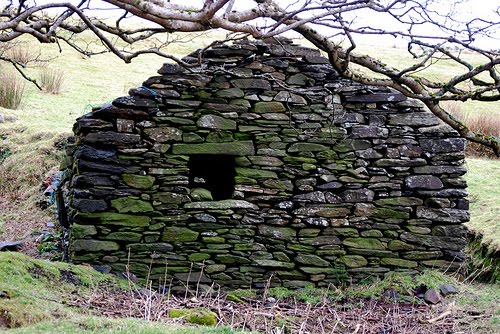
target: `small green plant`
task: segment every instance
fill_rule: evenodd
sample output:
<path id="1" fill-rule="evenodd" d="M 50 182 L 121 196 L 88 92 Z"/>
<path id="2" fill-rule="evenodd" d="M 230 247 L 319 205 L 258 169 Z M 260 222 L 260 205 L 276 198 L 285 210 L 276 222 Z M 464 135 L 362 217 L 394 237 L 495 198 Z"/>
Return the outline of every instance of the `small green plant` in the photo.
<path id="1" fill-rule="evenodd" d="M 6 148 L 0 147 L 0 163 L 2 162 L 10 156 L 12 152 L 11 152 L 9 148 Z"/>
<path id="2" fill-rule="evenodd" d="M 40 77 L 41 85 L 44 91 L 54 94 L 60 93 L 62 84 L 64 80 L 64 72 L 58 69 L 57 69 L 47 67 L 42 69 Z"/>
<path id="3" fill-rule="evenodd" d="M 18 109 L 22 101 L 25 90 L 25 82 L 15 74 L 9 71 L 3 71 L 0 75 L 0 107 L 11 109 Z"/>
<path id="4" fill-rule="evenodd" d="M 52 233 L 47 233 L 43 235 L 38 246 L 38 250 L 41 255 L 49 255 L 52 260 L 61 260 L 61 232 L 60 231 Z"/>

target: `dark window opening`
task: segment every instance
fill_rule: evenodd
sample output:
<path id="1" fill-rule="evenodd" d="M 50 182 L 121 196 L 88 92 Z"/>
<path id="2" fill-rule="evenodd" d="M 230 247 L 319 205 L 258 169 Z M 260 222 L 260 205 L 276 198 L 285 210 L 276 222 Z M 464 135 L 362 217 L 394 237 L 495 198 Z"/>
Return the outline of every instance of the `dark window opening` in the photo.
<path id="1" fill-rule="evenodd" d="M 190 179 L 190 188 L 204 188 L 210 191 L 214 200 L 220 200 L 232 198 L 235 184 L 234 180 L 235 174 L 235 160 L 233 156 L 219 155 L 200 155 L 196 156 L 191 156 L 189 161 Z"/>

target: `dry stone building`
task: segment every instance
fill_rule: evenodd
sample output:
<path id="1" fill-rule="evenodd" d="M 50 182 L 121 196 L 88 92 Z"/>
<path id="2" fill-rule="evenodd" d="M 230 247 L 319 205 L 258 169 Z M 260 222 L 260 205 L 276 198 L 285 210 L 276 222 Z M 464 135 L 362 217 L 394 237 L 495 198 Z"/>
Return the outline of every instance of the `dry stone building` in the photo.
<path id="1" fill-rule="evenodd" d="M 184 61 L 195 63 L 201 58 L 201 65 L 188 69 L 167 63 L 140 87 L 78 119 L 74 127 L 76 142 L 72 155 L 69 217 L 72 225 L 70 250 L 72 261 L 89 263 L 117 273 L 129 270 L 138 276 L 156 279 L 167 275 L 175 284 L 187 281 L 245 287 L 263 287 L 271 276 L 272 285 L 299 287 L 312 283 L 319 286 L 383 275 L 390 271 L 417 271 L 426 268 L 456 269 L 464 259 L 462 251 L 466 243 L 463 222 L 469 220 L 464 175 L 464 141 L 454 130 L 443 124 L 420 103 L 388 88 L 362 85 L 339 77 L 328 61 L 318 51 L 285 42 L 270 45 L 247 41 L 212 47 L 202 55 L 191 54 Z"/>

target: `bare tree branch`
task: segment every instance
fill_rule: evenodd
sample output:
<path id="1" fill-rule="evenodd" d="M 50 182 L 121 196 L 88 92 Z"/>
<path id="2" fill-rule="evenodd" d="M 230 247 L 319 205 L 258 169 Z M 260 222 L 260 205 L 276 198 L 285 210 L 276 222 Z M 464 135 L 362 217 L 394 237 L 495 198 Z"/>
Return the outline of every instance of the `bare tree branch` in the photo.
<path id="1" fill-rule="evenodd" d="M 439 0 L 317 0 L 204 0 L 192 5 L 189 1 L 171 0 L 83 0 L 76 4 L 55 0 L 39 5 L 35 1 L 11 0 L 0 6 L 0 43 L 13 41 L 24 35 L 35 37 L 41 43 L 56 43 L 63 42 L 84 55 L 90 56 L 109 51 L 127 63 L 143 54 L 154 54 L 177 62 L 187 67 L 192 66 L 167 51 L 171 41 L 167 41 L 161 36 L 170 36 L 178 32 L 204 32 L 219 28 L 231 33 L 241 33 L 260 39 L 272 37 L 293 32 L 297 33 L 328 54 L 331 63 L 343 76 L 362 83 L 393 87 L 407 96 L 423 101 L 434 114 L 454 128 L 464 137 L 490 147 L 500 156 L 500 139 L 472 132 L 462 123 L 442 109 L 439 102 L 451 100 L 464 101 L 500 101 L 500 50 L 499 46 L 500 4 L 488 15 L 472 17 L 463 13 L 462 7 L 468 0 L 448 0 L 445 5 Z M 366 56 L 355 54 L 359 36 L 389 36 L 405 40 L 414 62 L 403 68 L 396 68 L 377 59 L 376 55 Z M 460 73 L 450 77 L 427 78 L 424 71 L 443 62 L 450 62 L 458 65 Z M 122 11 L 112 20 L 100 19 L 92 16 L 103 11 L 94 11 L 100 3 Z M 77 36 L 82 33 L 91 33 L 101 42 L 101 48 L 96 48 Z M 31 82 L 22 65 L 3 55 L 0 60 L 9 63 Z M 138 27 L 126 23 L 131 18 L 143 18 L 144 24 Z M 356 65 L 378 75 L 372 78 L 356 70 Z M 473 62 L 467 58 L 472 54 L 477 56 Z M 132 48 L 143 41 L 142 48 Z M 479 44 L 478 39 L 491 42 Z"/>

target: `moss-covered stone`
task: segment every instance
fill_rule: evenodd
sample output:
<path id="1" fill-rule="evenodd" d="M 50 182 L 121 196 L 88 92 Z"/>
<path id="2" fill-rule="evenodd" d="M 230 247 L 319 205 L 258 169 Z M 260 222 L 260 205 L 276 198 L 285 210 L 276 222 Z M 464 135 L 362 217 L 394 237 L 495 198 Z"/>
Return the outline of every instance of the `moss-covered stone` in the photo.
<path id="1" fill-rule="evenodd" d="M 247 243 L 243 244 L 239 243 L 234 245 L 234 250 L 237 251 L 265 251 L 266 249 L 262 244 L 254 243 Z"/>
<path id="2" fill-rule="evenodd" d="M 274 179 L 278 178 L 277 174 L 275 172 L 267 170 L 258 169 L 241 167 L 237 167 L 236 172 L 237 176 L 255 179 L 263 179 L 274 178 Z"/>
<path id="3" fill-rule="evenodd" d="M 222 255 L 217 255 L 216 258 L 217 262 L 224 264 L 232 265 L 241 264 L 248 264 L 252 261 L 247 258 L 240 256 L 233 255 L 227 254 L 220 254 Z"/>
<path id="4" fill-rule="evenodd" d="M 144 133 L 149 137 L 155 141 L 161 143 L 171 141 L 180 141 L 182 137 L 182 131 L 179 129 L 172 127 L 156 127 L 154 128 L 148 128 L 144 130 Z"/>
<path id="5" fill-rule="evenodd" d="M 118 213 L 106 212 L 102 213 L 80 213 L 75 216 L 75 221 L 88 222 L 96 222 L 102 225 L 114 225 L 118 226 L 139 227 L 147 227 L 152 218 L 146 216 L 142 216 L 130 215 Z"/>
<path id="6" fill-rule="evenodd" d="M 263 185 L 267 187 L 272 189 L 276 189 L 286 191 L 293 191 L 294 187 L 291 181 L 289 180 L 284 180 L 268 179 L 263 182 Z"/>
<path id="7" fill-rule="evenodd" d="M 142 239 L 142 234 L 133 232 L 112 232 L 105 237 L 105 239 L 110 240 L 114 240 L 130 242 L 138 242 Z"/>
<path id="8" fill-rule="evenodd" d="M 120 247 L 116 242 L 99 240 L 78 239 L 73 241 L 73 250 L 78 252 L 83 251 L 89 252 L 110 251 L 114 251 L 119 249 Z"/>
<path id="9" fill-rule="evenodd" d="M 188 259 L 193 262 L 200 262 L 208 259 L 212 256 L 210 254 L 204 253 L 193 253 L 188 256 Z"/>
<path id="10" fill-rule="evenodd" d="M 336 269 L 332 268 L 324 267 L 299 267 L 300 270 L 306 273 L 311 274 L 315 274 L 313 275 L 320 274 L 334 274 L 337 272 Z"/>
<path id="11" fill-rule="evenodd" d="M 413 233 L 420 234 L 429 234 L 431 233 L 431 229 L 427 227 L 415 226 L 407 226 L 407 230 Z"/>
<path id="12" fill-rule="evenodd" d="M 134 188 L 146 190 L 146 189 L 150 189 L 153 185 L 155 181 L 155 177 L 147 175 L 125 174 L 123 174 L 122 177 L 123 181 L 129 186 Z"/>
<path id="13" fill-rule="evenodd" d="M 335 235 L 347 237 L 357 237 L 360 235 L 359 234 L 358 230 L 354 228 L 344 227 L 334 227 L 336 228 L 332 228 L 328 229 L 328 232 L 333 234 Z"/>
<path id="14" fill-rule="evenodd" d="M 118 198 L 111 201 L 111 206 L 116 209 L 120 213 L 137 213 L 154 211 L 153 206 L 149 202 L 130 197 L 121 197 L 123 198 Z"/>
<path id="15" fill-rule="evenodd" d="M 169 309 L 169 318 L 182 318 L 185 322 L 198 325 L 205 326 L 213 326 L 217 325 L 218 321 L 217 315 L 213 312 L 205 309 Z"/>
<path id="16" fill-rule="evenodd" d="M 256 232 L 255 231 L 254 229 L 248 228 L 234 228 L 229 231 L 230 234 L 241 236 L 254 236 Z"/>
<path id="17" fill-rule="evenodd" d="M 326 267 L 327 267 L 331 264 L 323 259 L 316 255 L 310 254 L 299 254 L 295 257 L 295 261 L 299 262 L 299 263 L 311 266 Z"/>
<path id="18" fill-rule="evenodd" d="M 235 176 L 234 180 L 236 185 L 255 185 L 259 182 L 257 180 L 252 178 L 239 176 Z"/>
<path id="19" fill-rule="evenodd" d="M 190 193 L 191 198 L 195 201 L 213 201 L 212 193 L 207 189 L 203 188 L 193 188 Z"/>
<path id="20" fill-rule="evenodd" d="M 177 205 L 191 201 L 187 195 L 171 192 L 159 192 L 154 194 L 153 193 L 152 200 L 160 202 L 166 204 L 173 204 Z"/>
<path id="21" fill-rule="evenodd" d="M 228 155 L 241 156 L 254 155 L 255 151 L 254 146 L 252 141 L 234 141 L 236 142 L 212 143 L 186 144 L 173 144 L 172 151 L 175 154 L 193 155 L 194 154 L 211 154 Z"/>
<path id="22" fill-rule="evenodd" d="M 254 111 L 256 113 L 281 113 L 285 111 L 286 111 L 286 109 L 282 102 L 276 102 L 272 101 L 274 102 L 258 102 L 255 104 Z"/>
<path id="23" fill-rule="evenodd" d="M 393 197 L 391 198 L 386 198 L 380 199 L 375 201 L 375 204 L 382 206 L 418 206 L 423 204 L 423 200 L 419 198 L 413 197 Z"/>
<path id="24" fill-rule="evenodd" d="M 397 210 L 381 207 L 375 209 L 372 215 L 372 217 L 376 218 L 387 219 L 407 219 L 410 217 L 410 213 L 408 212 Z"/>
<path id="25" fill-rule="evenodd" d="M 198 239 L 199 233 L 188 228 L 184 227 L 170 226 L 172 227 L 165 227 L 162 238 L 163 241 L 172 242 L 185 242 L 194 241 Z"/>
<path id="26" fill-rule="evenodd" d="M 412 250 L 415 248 L 414 246 L 399 240 L 390 240 L 388 244 L 388 248 L 389 250 L 398 251 Z"/>
<path id="27" fill-rule="evenodd" d="M 297 243 L 288 243 L 286 247 L 287 247 L 287 249 L 295 251 L 312 252 L 315 250 L 315 247 L 309 245 L 305 245 Z"/>
<path id="28" fill-rule="evenodd" d="M 311 152 L 324 151 L 328 149 L 328 147 L 324 145 L 320 144 L 302 142 L 300 143 L 295 143 L 291 145 L 288 149 L 288 152 L 294 153 L 299 152 Z"/>
<path id="29" fill-rule="evenodd" d="M 220 244 L 225 242 L 225 239 L 223 237 L 213 236 L 208 236 L 206 237 L 202 237 L 202 241 L 205 243 L 218 243 Z"/>
<path id="30" fill-rule="evenodd" d="M 409 251 L 403 253 L 402 256 L 404 259 L 413 260 L 431 260 L 439 258 L 443 256 L 443 253 L 440 251 Z"/>
<path id="31" fill-rule="evenodd" d="M 259 225 L 258 230 L 259 228 L 259 233 L 265 237 L 282 240 L 291 240 L 295 237 L 297 232 L 295 229 L 286 227 L 278 227 L 267 225 Z"/>
<path id="32" fill-rule="evenodd" d="M 221 272 L 225 270 L 226 269 L 226 265 L 220 264 L 212 264 L 214 265 L 209 265 L 205 267 L 204 271 L 208 274 L 216 273 L 217 272 Z"/>
<path id="33" fill-rule="evenodd" d="M 381 264 L 383 265 L 387 265 L 391 266 L 409 268 L 413 268 L 417 267 L 418 263 L 414 261 L 412 261 L 396 258 L 382 258 L 381 260 Z"/>
<path id="34" fill-rule="evenodd" d="M 219 90 L 216 94 L 216 96 L 226 98 L 239 98 L 244 96 L 244 91 L 239 88 L 231 88 L 227 89 Z"/>
<path id="35" fill-rule="evenodd" d="M 302 165 L 304 163 L 308 163 L 313 164 L 317 163 L 317 160 L 313 158 L 305 157 L 286 156 L 282 159 L 287 163 L 292 164 Z"/>
<path id="36" fill-rule="evenodd" d="M 158 252 L 163 253 L 168 252 L 173 250 L 173 246 L 171 244 L 167 243 L 137 243 L 133 244 L 128 244 L 126 248 L 132 252 L 149 252 L 147 253 Z"/>
<path id="37" fill-rule="evenodd" d="M 233 135 L 232 133 L 223 131 L 219 131 L 215 132 L 211 132 L 207 135 L 206 140 L 206 142 L 222 143 L 223 142 L 230 142 L 234 140 Z"/>
<path id="38" fill-rule="evenodd" d="M 346 238 L 342 243 L 346 246 L 350 247 L 368 249 L 380 250 L 384 250 L 385 248 L 383 244 L 382 244 L 380 240 L 372 238 Z"/>
<path id="39" fill-rule="evenodd" d="M 345 255 L 340 258 L 339 261 L 345 264 L 347 267 L 352 268 L 357 268 L 367 266 L 368 262 L 365 258 L 359 255 Z"/>
<path id="40" fill-rule="evenodd" d="M 197 126 L 200 128 L 212 129 L 221 130 L 235 130 L 237 125 L 235 121 L 216 115 L 205 115 L 201 117 L 200 117 L 197 122 Z"/>
<path id="41" fill-rule="evenodd" d="M 258 210 L 258 206 L 247 201 L 241 200 L 219 200 L 221 201 L 201 202 L 194 202 L 185 204 L 185 209 L 202 209 L 215 210 L 236 209 L 249 209 Z"/>
<path id="42" fill-rule="evenodd" d="M 320 229 L 310 228 L 302 228 L 304 229 L 300 229 L 298 235 L 300 237 L 314 237 L 318 236 L 321 231 Z"/>
<path id="43" fill-rule="evenodd" d="M 295 265 L 294 263 L 280 261 L 264 259 L 257 259 L 255 260 L 254 261 L 255 265 L 262 267 L 277 268 L 288 269 L 292 269 L 296 266 Z"/>
<path id="44" fill-rule="evenodd" d="M 367 231 L 363 231 L 359 234 L 363 237 L 381 238 L 383 237 L 383 233 L 379 230 L 365 230 Z"/>
<path id="45" fill-rule="evenodd" d="M 72 225 L 71 236 L 72 238 L 77 239 L 81 239 L 90 236 L 96 235 L 97 233 L 96 227 L 92 225 L 86 225 L 76 224 L 76 223 Z"/>

